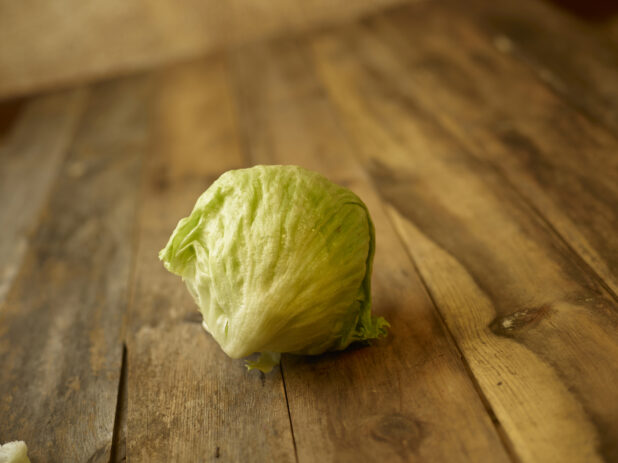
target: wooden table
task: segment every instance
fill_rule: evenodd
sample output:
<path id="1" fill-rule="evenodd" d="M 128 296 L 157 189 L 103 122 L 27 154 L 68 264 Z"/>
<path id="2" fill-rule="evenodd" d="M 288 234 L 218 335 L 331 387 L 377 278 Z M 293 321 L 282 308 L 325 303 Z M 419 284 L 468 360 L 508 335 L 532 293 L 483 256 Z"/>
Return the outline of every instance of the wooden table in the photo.
<path id="1" fill-rule="evenodd" d="M 33 462 L 141 462 L 254 461 L 258 462 L 471 461 L 571 462 L 618 461 L 618 44 L 600 24 L 583 22 L 547 4 L 532 1 L 460 2 L 449 0 L 402 5 L 346 25 L 266 42 L 150 72 L 3 103 L 0 112 L 0 441 L 25 439 Z M 223 171 L 261 163 L 297 164 L 320 172 L 355 191 L 368 204 L 378 233 L 373 283 L 374 311 L 392 324 L 390 335 L 372 345 L 312 358 L 284 356 L 281 367 L 266 375 L 244 369 L 243 361 L 228 359 L 200 326 L 200 316 L 180 279 L 166 272 L 156 257 L 180 217 L 186 216 L 199 194 Z"/>

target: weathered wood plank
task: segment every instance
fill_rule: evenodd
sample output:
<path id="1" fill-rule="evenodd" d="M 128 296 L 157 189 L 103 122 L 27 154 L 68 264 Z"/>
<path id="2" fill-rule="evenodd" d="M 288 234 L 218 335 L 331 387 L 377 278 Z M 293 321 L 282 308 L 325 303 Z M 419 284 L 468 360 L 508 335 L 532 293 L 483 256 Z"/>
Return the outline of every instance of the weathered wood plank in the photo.
<path id="1" fill-rule="evenodd" d="M 561 10 L 550 2 L 529 0 L 514 3 L 506 0 L 491 2 L 476 1 L 463 3 L 448 0 L 447 7 L 474 21 L 494 42 L 496 46 L 528 64 L 540 78 L 565 99 L 592 119 L 606 125 L 611 130 L 618 130 L 618 43 L 614 43 L 605 36 L 602 22 L 585 22 L 573 15 Z"/>
<path id="2" fill-rule="evenodd" d="M 349 29 L 344 33 L 325 33 L 315 39 L 313 50 L 323 79 L 342 116 L 346 129 L 356 141 L 361 157 L 390 212 L 428 288 L 492 409 L 521 461 L 582 461 L 615 460 L 618 453 L 618 403 L 616 396 L 618 346 L 616 332 L 618 321 L 616 302 L 586 267 L 492 166 L 475 155 L 450 131 L 447 112 L 427 101 L 437 94 L 428 93 L 417 74 L 446 73 L 444 60 L 427 61 L 421 71 L 399 65 L 399 61 L 384 54 L 385 48 L 367 47 L 371 43 L 362 39 L 367 30 Z M 420 18 L 414 36 L 432 35 L 429 17 Z M 450 45 L 457 55 L 467 53 L 466 44 L 453 32 Z M 451 72 L 451 86 L 472 87 L 471 81 Z M 413 42 L 419 48 L 431 52 L 424 43 Z M 399 47 L 389 53 L 405 56 Z M 492 105 L 485 109 L 495 118 Z"/>
<path id="3" fill-rule="evenodd" d="M 199 195 L 224 171 L 244 166 L 224 66 L 220 57 L 166 71 L 157 76 L 156 91 L 150 107 L 152 114 L 152 151 L 147 163 L 143 185 L 143 199 L 140 211 L 139 245 L 130 318 L 128 346 L 129 385 L 128 432 L 128 459 L 137 462 L 200 461 L 294 461 L 294 450 L 281 375 L 278 370 L 266 376 L 247 371 L 243 361 L 229 359 L 201 326 L 201 317 L 182 280 L 166 271 L 156 255 L 165 244 L 179 219 L 189 214 Z"/>
<path id="4" fill-rule="evenodd" d="M 0 303 L 3 301 L 18 270 L 27 248 L 28 238 L 33 230 L 44 202 L 66 154 L 85 100 L 86 90 L 75 90 L 68 92 L 37 98 L 27 102 L 7 103 L 3 105 L 6 111 L 0 110 L 4 117 L 0 116 L 0 223 L 2 227 L 2 238 L 0 242 Z"/>
<path id="5" fill-rule="evenodd" d="M 276 44 L 252 46 L 233 56 L 232 60 L 239 102 L 240 119 L 252 163 L 297 164 L 319 172 L 357 192 L 369 207 L 376 227 L 377 245 L 373 281 L 374 311 L 388 319 L 392 326 L 389 336 L 367 348 L 358 348 L 311 358 L 283 356 L 283 370 L 299 462 L 414 461 L 509 461 L 508 456 L 470 380 L 455 348 L 444 329 L 407 255 L 366 175 L 351 153 L 353 149 L 342 134 L 305 51 L 293 42 L 281 42 Z"/>
<path id="6" fill-rule="evenodd" d="M 536 79 L 527 67 L 517 62 L 510 55 L 500 53 L 473 27 L 450 9 L 437 4 L 420 4 L 368 20 L 355 33 L 357 42 L 349 47 L 364 55 L 363 65 L 378 79 L 385 79 L 389 98 L 410 101 L 403 95 L 410 94 L 436 115 L 471 153 L 495 166 L 544 217 L 610 287 L 614 294 L 618 294 L 618 235 L 614 232 L 618 227 L 618 155 L 618 142 L 614 135 L 579 114 Z"/>
<path id="7" fill-rule="evenodd" d="M 26 440 L 32 461 L 58 462 L 109 461 L 122 355 L 122 327 L 131 261 L 132 233 L 138 188 L 134 180 L 138 175 L 145 146 L 141 107 L 141 87 L 134 83 L 118 82 L 99 86 L 94 89 L 64 164 L 19 273 L 0 310 L 0 363 L 2 370 L 0 385 L 0 433 L 2 440 Z M 63 106 L 56 102 L 60 115 Z M 49 119 L 52 128 L 57 123 Z"/>

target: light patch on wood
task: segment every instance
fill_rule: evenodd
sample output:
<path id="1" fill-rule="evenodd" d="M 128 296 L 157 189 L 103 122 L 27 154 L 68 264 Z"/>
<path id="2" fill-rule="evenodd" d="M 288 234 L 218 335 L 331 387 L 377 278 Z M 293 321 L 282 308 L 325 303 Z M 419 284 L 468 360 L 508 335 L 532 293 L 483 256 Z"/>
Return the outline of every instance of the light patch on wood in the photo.
<path id="1" fill-rule="evenodd" d="M 495 47 L 502 53 L 511 53 L 514 47 L 513 43 L 511 39 L 504 35 L 499 35 L 495 37 L 493 42 Z"/>

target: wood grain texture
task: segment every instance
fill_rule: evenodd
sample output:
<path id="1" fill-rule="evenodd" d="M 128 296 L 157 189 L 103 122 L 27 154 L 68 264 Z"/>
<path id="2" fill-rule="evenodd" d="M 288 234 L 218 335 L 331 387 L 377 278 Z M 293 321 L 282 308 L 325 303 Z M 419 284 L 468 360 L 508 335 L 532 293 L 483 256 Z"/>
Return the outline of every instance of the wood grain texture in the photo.
<path id="1" fill-rule="evenodd" d="M 157 75 L 155 92 L 149 110 L 151 114 L 152 151 L 146 167 L 140 216 L 139 244 L 130 319 L 128 347 L 129 386 L 128 431 L 128 459 L 135 462 L 202 461 L 263 461 L 294 462 L 295 456 L 282 379 L 278 369 L 268 375 L 247 371 L 243 361 L 229 359 L 201 326 L 201 315 L 180 278 L 167 272 L 157 257 L 159 250 L 164 247 L 178 220 L 189 214 L 199 195 L 224 171 L 244 166 L 224 67 L 220 58 L 175 68 Z"/>
<path id="2" fill-rule="evenodd" d="M 446 114 L 429 105 L 425 86 L 416 87 L 415 72 L 407 71 L 394 60 L 384 58 L 383 49 L 369 51 L 360 34 L 348 29 L 345 33 L 325 33 L 315 39 L 313 50 L 323 79 L 372 177 L 430 292 L 519 459 L 523 461 L 614 461 L 618 453 L 618 413 L 615 384 L 618 379 L 618 355 L 616 302 L 585 264 L 555 235 L 493 166 L 476 156 L 450 132 Z M 426 62 L 422 72 L 431 74 L 442 61 Z M 470 86 L 470 81 L 453 76 L 453 85 Z M 459 42 L 458 55 L 466 53 L 466 42 Z M 431 36 L 431 29 L 425 28 L 414 34 Z M 422 43 L 415 43 L 421 50 L 427 47 Z"/>
<path id="3" fill-rule="evenodd" d="M 283 356 L 283 370 L 299 462 L 416 461 L 510 461 L 497 433 L 470 380 L 456 350 L 445 331 L 412 265 L 362 167 L 356 162 L 349 142 L 342 135 L 325 94 L 316 80 L 314 69 L 305 50 L 293 42 L 279 42 L 274 44 L 251 46 L 234 55 L 232 60 L 239 103 L 239 115 L 251 161 L 257 164 L 297 164 L 324 174 L 334 181 L 356 191 L 369 207 L 376 228 L 377 244 L 373 282 L 374 312 L 387 318 L 393 327 L 387 338 L 372 343 L 370 347 L 357 346 L 342 352 L 313 357 Z"/>
<path id="4" fill-rule="evenodd" d="M 78 0 L 59 0 L 52 3 L 42 0 L 32 0 L 27 3 L 4 1 L 0 4 L 0 76 L 0 99 L 91 79 L 130 72 L 166 63 L 175 62 L 237 44 L 273 35 L 282 34 L 347 20 L 402 0 L 358 0 L 353 2 L 322 0 L 310 0 L 298 3 L 282 0 L 263 2 L 240 0 L 221 2 L 214 0 L 96 0 L 85 3 Z"/>
<path id="5" fill-rule="evenodd" d="M 536 79 L 528 67 L 517 62 L 511 54 L 498 51 L 476 28 L 450 9 L 441 6 L 418 4 L 367 20 L 352 32 L 355 38 L 349 49 L 363 56 L 362 65 L 378 79 L 383 79 L 388 98 L 405 102 L 419 100 L 476 157 L 495 166 L 605 282 L 618 295 L 618 236 L 614 232 L 618 227 L 618 156 L 618 140 L 614 134 L 581 115 Z"/>
<path id="6" fill-rule="evenodd" d="M 144 146 L 143 133 L 140 129 L 140 94 L 138 86 L 117 82 L 95 88 L 50 198 L 15 281 L 0 309 L 0 363 L 2 370 L 0 385 L 0 433 L 3 441 L 26 440 L 32 461 L 59 462 L 78 461 L 105 462 L 109 461 L 122 355 L 122 328 L 131 260 L 131 236 L 138 189 L 133 180 L 138 174 Z M 60 116 L 64 106 L 56 102 Z"/>
<path id="7" fill-rule="evenodd" d="M 0 127 L 0 198 L 2 202 L 0 209 L 0 224 L 2 224 L 2 240 L 0 240 L 0 303 L 3 301 L 18 270 L 27 248 L 28 242 L 53 182 L 65 157 L 84 103 L 86 94 L 85 90 L 74 90 L 38 98 L 23 103 L 5 103 L 0 111 Z"/>
<path id="8" fill-rule="evenodd" d="M 494 2 L 472 1 L 463 5 L 454 1 L 447 1 L 448 8 L 470 19 L 494 41 L 496 45 L 529 65 L 538 77 L 571 104 L 590 118 L 614 131 L 618 129 L 618 42 L 611 41 L 601 20 L 586 22 L 582 19 L 559 9 L 557 5 L 543 1 L 525 0 L 514 4 L 506 0 Z"/>

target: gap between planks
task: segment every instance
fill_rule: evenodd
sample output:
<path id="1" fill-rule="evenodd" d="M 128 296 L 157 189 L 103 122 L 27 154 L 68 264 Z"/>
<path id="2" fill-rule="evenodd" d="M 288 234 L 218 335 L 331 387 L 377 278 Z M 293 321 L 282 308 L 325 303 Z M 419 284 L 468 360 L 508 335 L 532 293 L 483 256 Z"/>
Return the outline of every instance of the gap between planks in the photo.
<path id="1" fill-rule="evenodd" d="M 422 284 L 426 293 L 431 301 L 436 312 L 445 331 L 456 348 L 468 375 L 491 420 L 492 423 L 509 457 L 516 463 L 520 463 L 521 461 L 511 440 L 502 425 L 488 399 L 481 387 L 470 366 L 469 362 L 447 323 L 425 278 L 421 272 L 402 235 L 399 228 L 395 222 L 391 213 L 387 215 L 400 241 L 414 268 L 416 273 Z M 372 184 L 373 186 L 373 180 L 369 177 Z"/>
<path id="2" fill-rule="evenodd" d="M 499 168 L 492 163 L 491 166 L 497 176 L 501 178 L 510 189 L 530 210 L 548 229 L 554 236 L 558 240 L 568 249 L 575 261 L 575 265 L 579 265 L 585 273 L 587 273 L 596 280 L 599 285 L 604 288 L 613 299 L 618 303 L 618 296 L 613 287 L 608 284 L 602 276 L 589 262 L 585 260 L 577 250 L 530 199 L 523 194 L 520 189 L 515 186 L 510 179 L 501 172 Z M 470 155 L 475 156 L 472 152 Z"/>
<path id="3" fill-rule="evenodd" d="M 296 463 L 299 463 L 296 441 L 291 414 L 289 402 L 288 397 L 287 387 L 285 379 L 283 357 L 280 364 L 280 372 L 282 379 L 287 410 L 292 440 L 294 451 L 295 459 Z"/>
<path id="4" fill-rule="evenodd" d="M 120 463 L 126 461 L 126 433 L 127 435 L 126 423 L 128 404 L 128 388 L 127 365 L 127 349 L 126 344 L 123 344 L 123 349 L 121 369 L 118 390 L 117 402 L 110 454 L 110 463 Z"/>
<path id="5" fill-rule="evenodd" d="M 118 388 L 117 403 L 110 454 L 110 463 L 121 463 L 127 461 L 127 439 L 128 429 L 127 425 L 128 405 L 128 356 L 127 337 L 128 313 L 135 296 L 135 287 L 137 283 L 136 277 L 139 245 L 140 218 L 139 209 L 144 200 L 145 163 L 142 163 L 139 178 L 138 194 L 136 204 L 132 234 L 131 239 L 132 246 L 131 261 L 131 266 L 127 283 L 128 289 L 128 296 L 125 306 L 125 310 L 121 327 L 121 338 L 123 345 L 121 368 Z"/>
<path id="6" fill-rule="evenodd" d="M 182 211 L 190 210 L 196 199 L 213 180 L 226 170 L 244 167 L 246 163 L 237 149 L 237 133 L 230 115 L 229 90 L 219 58 L 213 57 L 156 72 L 153 82 L 151 133 L 152 155 L 146 162 L 142 187 L 144 201 L 140 211 L 139 240 L 127 332 L 128 383 L 129 397 L 127 451 L 133 461 L 192 461 L 198 456 L 235 460 L 274 458 L 280 461 L 294 461 L 289 422 L 282 381 L 276 374 L 266 377 L 248 373 L 241 363 L 231 361 L 196 321 L 195 303 L 178 278 L 166 271 L 156 257 L 155 251 L 164 246 Z"/>

